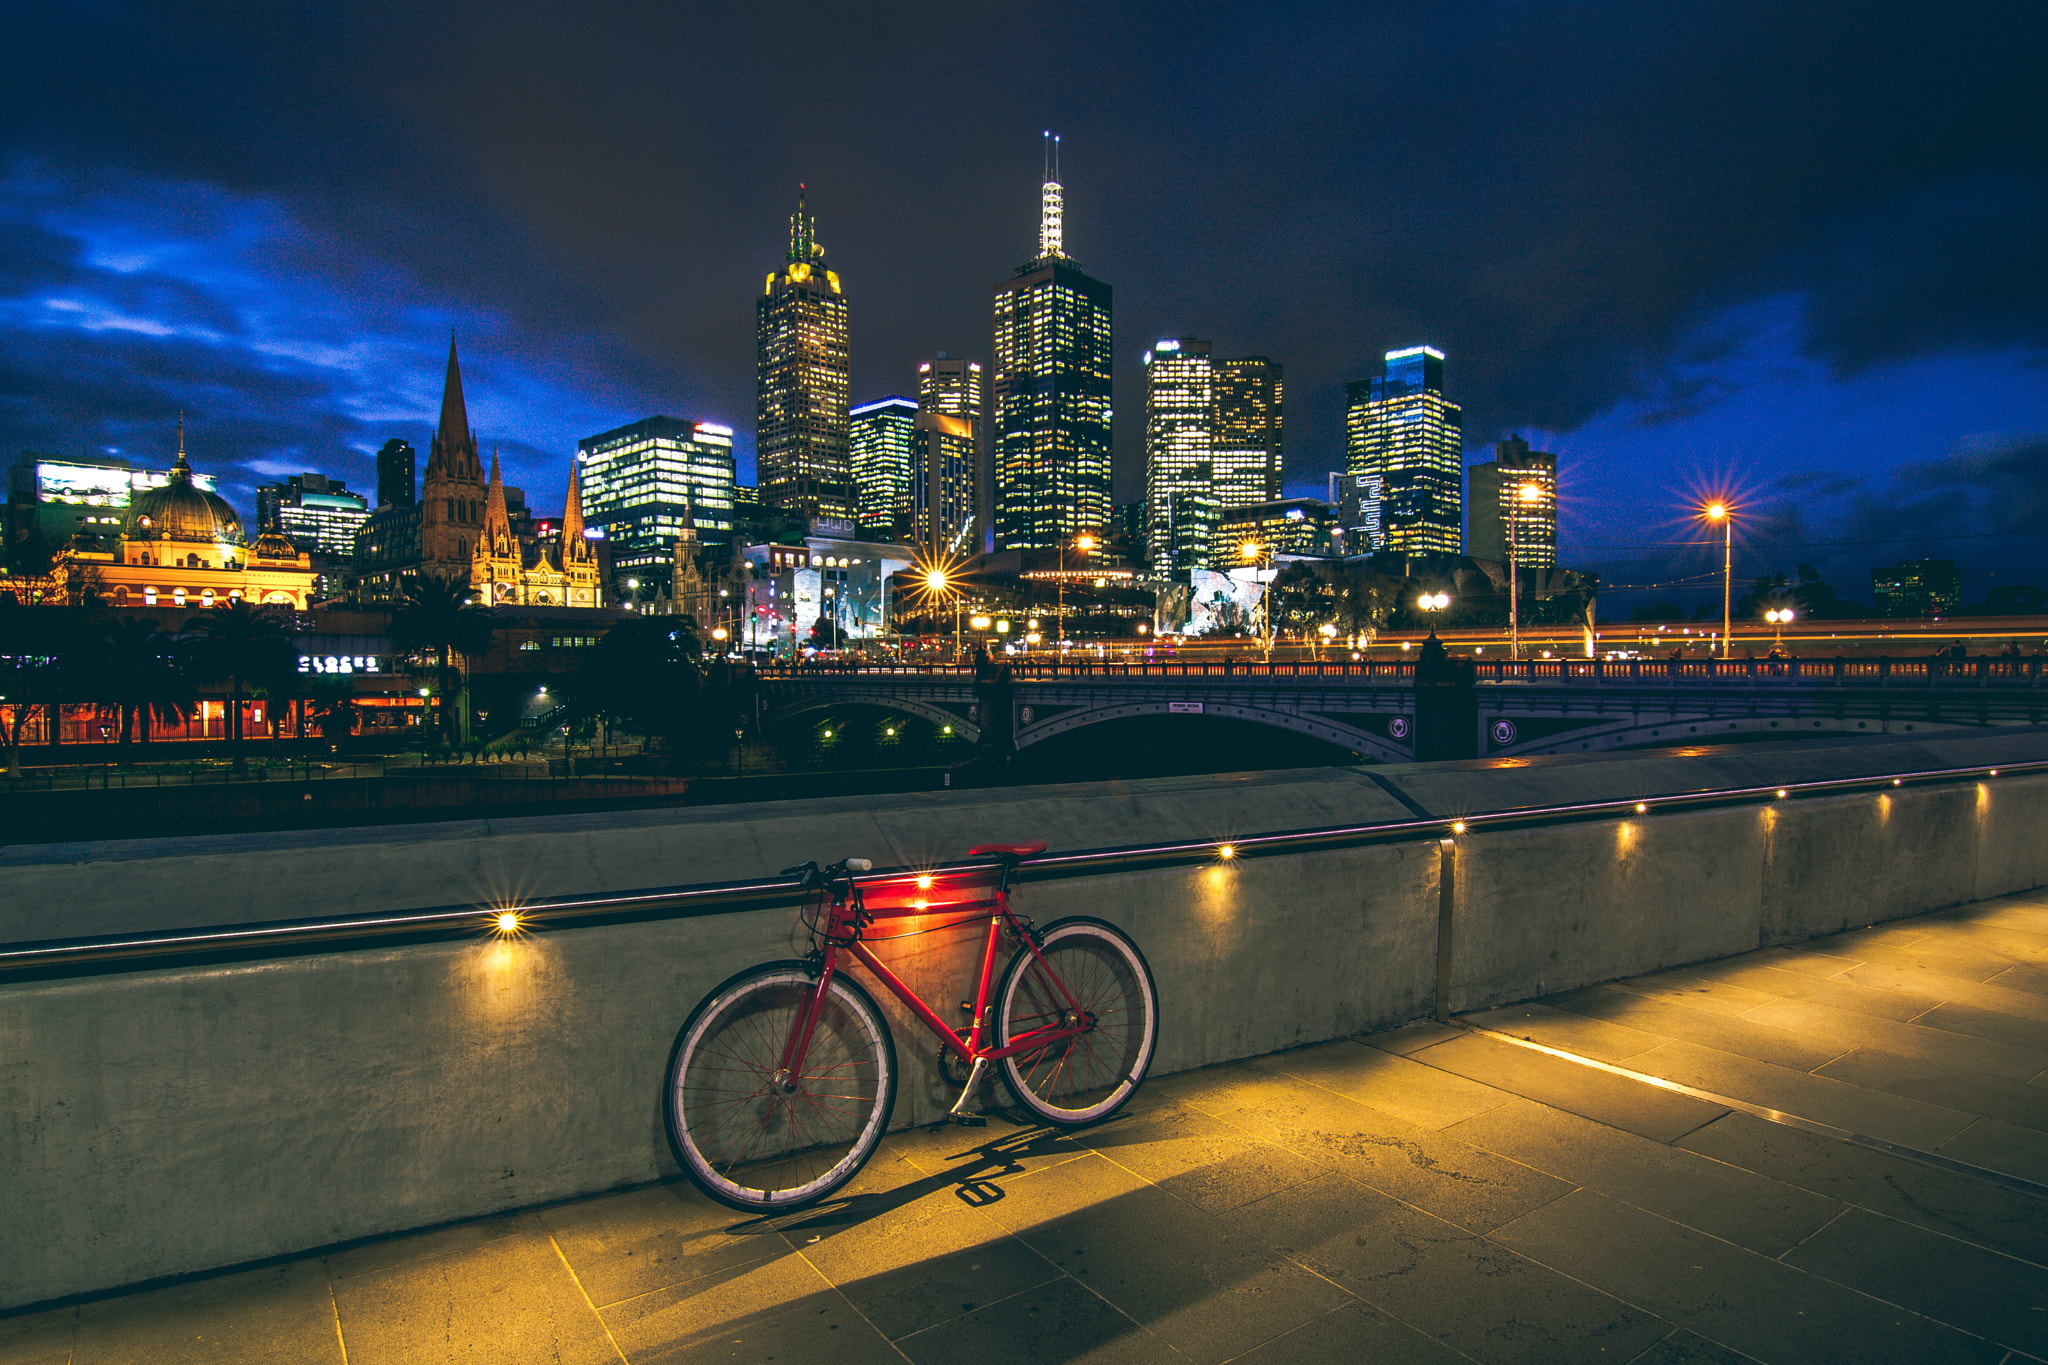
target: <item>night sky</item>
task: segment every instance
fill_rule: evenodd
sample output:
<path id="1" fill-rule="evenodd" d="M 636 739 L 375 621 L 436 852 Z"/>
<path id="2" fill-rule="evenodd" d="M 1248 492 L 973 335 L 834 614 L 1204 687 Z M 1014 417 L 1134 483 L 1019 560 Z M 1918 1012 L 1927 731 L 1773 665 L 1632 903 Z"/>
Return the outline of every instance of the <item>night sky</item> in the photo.
<path id="1" fill-rule="evenodd" d="M 915 361 L 937 350 L 988 361 L 991 288 L 1035 251 L 1041 129 L 1063 134 L 1068 251 L 1116 289 L 1118 497 L 1142 488 L 1140 355 L 1161 335 L 1208 336 L 1219 354 L 1265 353 L 1287 365 L 1289 491 L 1316 493 L 1341 461 L 1343 386 L 1411 343 L 1441 348 L 1474 462 L 1511 431 L 1561 455 L 1565 563 L 1600 569 L 1612 585 L 1674 581 L 1718 567 L 1686 518 L 1696 494 L 1729 491 L 1743 508 L 1737 575 L 1816 563 L 1844 594 L 1868 601 L 1870 565 L 1939 554 L 1962 561 L 1970 600 L 2001 583 L 2048 583 L 2048 140 L 2039 5 L 1460 3 L 1348 5 L 538 5 L 62 3 L 16 14 L 0 70 L 0 460 L 27 449 L 168 463 L 183 408 L 193 458 L 248 513 L 257 481 L 314 469 L 374 493 L 371 453 L 392 434 L 426 448 L 451 329 L 462 347 L 471 417 L 539 511 L 558 511 L 576 439 L 654 412 L 732 424 L 751 480 L 755 296 L 779 261 L 799 179 L 851 304 L 855 402 L 913 390 Z"/>

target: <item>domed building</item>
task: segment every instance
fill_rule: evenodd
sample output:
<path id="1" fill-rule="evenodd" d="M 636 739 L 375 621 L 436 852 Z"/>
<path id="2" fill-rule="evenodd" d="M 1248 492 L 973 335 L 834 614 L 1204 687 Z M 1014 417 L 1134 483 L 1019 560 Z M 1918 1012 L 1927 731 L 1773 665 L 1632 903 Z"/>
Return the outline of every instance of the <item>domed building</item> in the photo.
<path id="1" fill-rule="evenodd" d="M 97 577 L 97 591 L 114 607 L 221 608 L 238 599 L 261 605 L 300 609 L 309 606 L 314 574 L 310 558 L 280 533 L 267 531 L 248 544 L 241 519 L 225 498 L 196 486 L 185 450 L 183 418 L 179 422 L 177 454 L 166 485 L 133 495 L 120 534 L 110 550 L 105 541 L 74 543 L 62 554 L 53 574 Z"/>

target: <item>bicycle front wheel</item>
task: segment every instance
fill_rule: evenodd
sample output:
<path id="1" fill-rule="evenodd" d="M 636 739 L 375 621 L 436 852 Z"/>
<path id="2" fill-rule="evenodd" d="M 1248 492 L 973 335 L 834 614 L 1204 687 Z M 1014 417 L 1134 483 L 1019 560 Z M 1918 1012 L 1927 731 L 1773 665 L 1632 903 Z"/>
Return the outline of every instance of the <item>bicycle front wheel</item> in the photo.
<path id="1" fill-rule="evenodd" d="M 790 1210 L 826 1197 L 853 1177 L 877 1149 L 893 1109 L 897 1078 L 894 1043 L 878 1007 L 861 987 L 836 973 L 826 993 L 800 1074 L 785 1078 L 776 1074 L 787 1043 L 817 984 L 801 962 L 782 962 L 755 967 L 728 980 L 702 1001 L 678 1035 L 669 1067 L 665 1108 L 669 1138 L 679 1164 L 704 1193 L 731 1207 L 752 1211 Z"/>
<path id="2" fill-rule="evenodd" d="M 1038 1029 L 1058 1028 L 1077 1018 L 1093 1025 L 1086 1031 L 1001 1060 L 1000 1068 L 1005 1084 L 1019 1104 L 1045 1122 L 1074 1127 L 1107 1117 L 1125 1103 L 1146 1074 L 1155 1052 L 1158 1026 L 1156 987 L 1143 955 L 1126 935 L 1107 923 L 1086 917 L 1058 921 L 1041 931 L 1039 957 L 1024 947 L 1012 960 L 998 989 L 997 1042 L 1002 1047 Z"/>

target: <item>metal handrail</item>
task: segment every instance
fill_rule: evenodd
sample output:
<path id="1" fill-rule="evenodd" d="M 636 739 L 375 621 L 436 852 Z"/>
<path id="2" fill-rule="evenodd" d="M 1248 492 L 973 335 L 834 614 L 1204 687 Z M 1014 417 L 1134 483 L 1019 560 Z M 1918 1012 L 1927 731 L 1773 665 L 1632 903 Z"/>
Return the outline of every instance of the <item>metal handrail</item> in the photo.
<path id="1" fill-rule="evenodd" d="M 348 916 L 0 945 L 0 975 L 138 969 L 192 956 L 268 956 L 398 936 L 422 939 L 473 938 L 490 931 L 500 914 L 515 913 L 520 932 L 625 919 L 675 918 L 788 904 L 799 888 L 791 879 L 660 888 L 514 903 L 432 907 L 381 915 Z M 1135 845 L 1041 855 L 1019 863 L 1019 875 L 1061 878 L 1124 868 L 1162 867 L 1335 847 L 1462 836 L 1488 829 L 1520 828 L 1869 790 L 1882 790 L 2048 771 L 2046 760 L 1689 792 L 1276 832 L 1165 844 Z M 983 861 L 967 860 L 930 867 L 881 869 L 856 877 L 865 886 L 921 874 L 954 875 L 991 866 Z"/>

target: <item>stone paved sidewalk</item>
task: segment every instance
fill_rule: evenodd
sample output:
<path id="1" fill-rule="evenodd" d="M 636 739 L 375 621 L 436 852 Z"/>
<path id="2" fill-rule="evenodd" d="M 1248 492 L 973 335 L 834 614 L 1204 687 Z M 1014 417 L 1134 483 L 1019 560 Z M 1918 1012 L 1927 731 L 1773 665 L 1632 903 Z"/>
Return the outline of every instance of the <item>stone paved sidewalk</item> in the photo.
<path id="1" fill-rule="evenodd" d="M 643 1189 L 0 1321 L 0 1365 L 118 1362 L 828 1362 L 1558 1362 L 1993 1362 L 2048 1359 L 2048 1203 L 1983 1180 L 1786 1126 L 1490 1036 L 1484 1029 L 2039 1182 L 2048 1182 L 2048 894 L 2034 893 L 1478 1015 L 1151 1081 L 1118 1120 L 1070 1136 L 1006 1123 L 899 1133 L 854 1186 L 825 1208 L 768 1222 L 744 1220 L 681 1185 Z"/>

